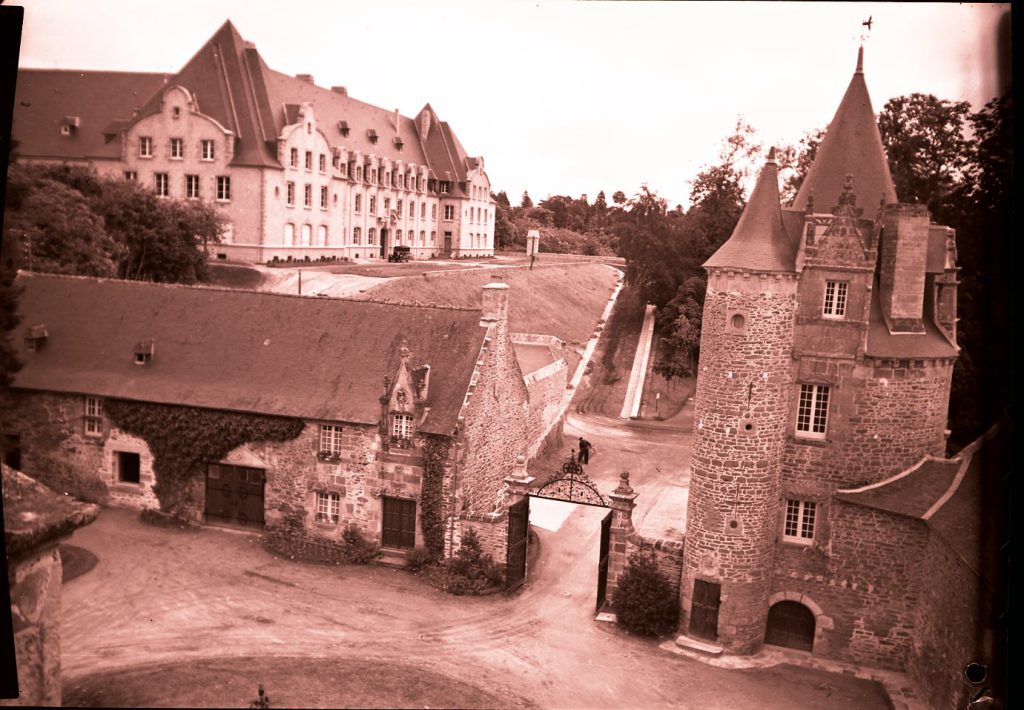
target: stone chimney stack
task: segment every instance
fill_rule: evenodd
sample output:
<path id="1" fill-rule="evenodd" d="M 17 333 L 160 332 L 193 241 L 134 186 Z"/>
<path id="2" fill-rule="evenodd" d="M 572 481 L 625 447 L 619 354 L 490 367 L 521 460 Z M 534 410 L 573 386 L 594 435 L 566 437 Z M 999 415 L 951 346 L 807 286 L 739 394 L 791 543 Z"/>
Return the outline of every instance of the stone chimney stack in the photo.
<path id="1" fill-rule="evenodd" d="M 399 133 L 400 125 L 400 111 L 396 108 L 393 115 L 393 123 L 396 135 Z"/>
<path id="2" fill-rule="evenodd" d="M 313 84 L 314 80 L 313 75 L 309 74 L 301 73 L 296 75 L 296 79 L 308 83 Z"/>
<path id="3" fill-rule="evenodd" d="M 882 310 L 886 320 L 893 332 L 914 333 L 924 333 L 923 312 L 930 217 L 927 209 L 924 205 L 902 204 L 889 204 L 883 210 L 883 229 L 879 245 L 879 294 Z"/>
<path id="4" fill-rule="evenodd" d="M 482 293 L 482 311 L 481 324 L 486 325 L 490 323 L 506 324 L 507 320 L 509 285 L 502 283 L 491 283 L 483 286 Z"/>

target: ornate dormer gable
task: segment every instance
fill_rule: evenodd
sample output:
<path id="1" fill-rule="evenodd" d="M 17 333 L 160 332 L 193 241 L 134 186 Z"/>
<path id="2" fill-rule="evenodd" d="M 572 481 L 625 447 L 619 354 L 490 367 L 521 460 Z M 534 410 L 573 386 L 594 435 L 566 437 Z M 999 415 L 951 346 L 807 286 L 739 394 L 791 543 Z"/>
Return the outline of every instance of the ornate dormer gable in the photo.
<path id="1" fill-rule="evenodd" d="M 398 367 L 393 377 L 385 377 L 385 392 L 381 398 L 382 410 L 381 433 L 385 448 L 410 449 L 414 447 L 413 438 L 418 428 L 430 410 L 426 407 L 430 365 L 414 367 L 410 364 L 412 354 L 404 341 L 399 349 L 400 359 Z"/>
<path id="2" fill-rule="evenodd" d="M 162 94 L 161 99 L 161 111 L 169 114 L 174 118 L 180 117 L 184 112 L 195 113 L 199 112 L 195 97 L 184 86 L 178 85 L 173 85 L 166 88 Z"/>
<path id="3" fill-rule="evenodd" d="M 875 232 L 876 221 L 861 218 L 865 209 L 857 207 L 857 195 L 854 189 L 854 175 L 847 174 L 837 204 L 831 209 L 831 216 L 808 214 L 805 218 L 803 253 L 803 265 L 868 267 L 874 265 Z"/>

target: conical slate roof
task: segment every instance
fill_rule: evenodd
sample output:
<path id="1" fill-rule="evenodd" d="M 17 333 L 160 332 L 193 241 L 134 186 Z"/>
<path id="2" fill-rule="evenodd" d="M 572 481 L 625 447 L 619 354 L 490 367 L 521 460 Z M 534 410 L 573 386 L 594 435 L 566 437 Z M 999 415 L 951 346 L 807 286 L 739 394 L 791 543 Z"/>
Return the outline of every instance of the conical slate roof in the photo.
<path id="1" fill-rule="evenodd" d="M 775 272 L 792 272 L 795 268 L 792 245 L 783 225 L 778 184 L 778 169 L 773 148 L 759 175 L 752 194 L 730 238 L 704 263 L 704 267 L 735 268 Z"/>
<path id="2" fill-rule="evenodd" d="M 863 73 L 863 48 L 859 49 L 856 70 L 836 113 L 820 145 L 815 159 L 795 198 L 792 208 L 803 212 L 812 193 L 814 210 L 818 212 L 828 212 L 838 204 L 846 174 L 852 174 L 859 205 L 871 209 L 883 198 L 886 204 L 898 202 Z"/>

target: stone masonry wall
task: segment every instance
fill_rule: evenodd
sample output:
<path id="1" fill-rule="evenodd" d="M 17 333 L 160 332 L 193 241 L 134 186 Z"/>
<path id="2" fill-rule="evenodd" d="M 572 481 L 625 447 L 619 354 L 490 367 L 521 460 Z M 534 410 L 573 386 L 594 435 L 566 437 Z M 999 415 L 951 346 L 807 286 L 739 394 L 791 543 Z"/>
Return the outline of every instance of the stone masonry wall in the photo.
<path id="1" fill-rule="evenodd" d="M 33 477 L 61 468 L 62 463 L 78 481 L 78 491 L 86 490 L 116 505 L 133 508 L 160 507 L 152 490 L 155 480 L 152 468 L 153 458 L 145 441 L 114 428 L 104 417 L 101 435 L 86 435 L 85 430 L 85 396 L 30 392 L 14 393 L 12 405 L 4 415 L 3 432 L 17 434 L 20 438 L 22 471 Z M 118 482 L 115 459 L 118 452 L 137 453 L 140 458 L 140 480 L 139 484 Z M 52 478 L 46 477 L 47 482 L 58 484 Z"/>
<path id="2" fill-rule="evenodd" d="M 526 457 L 531 458 L 539 452 L 552 429 L 556 427 L 563 413 L 562 404 L 566 394 L 568 371 L 564 358 L 524 377 L 529 399 Z"/>
<path id="3" fill-rule="evenodd" d="M 829 493 L 837 488 L 851 488 L 878 482 L 914 464 L 927 454 L 942 456 L 945 452 L 948 402 L 953 364 L 948 360 L 926 360 L 886 361 L 867 359 L 861 364 L 832 360 L 805 358 L 799 364 L 797 380 L 829 384 L 830 392 L 826 438 L 822 440 L 805 439 L 794 436 L 795 422 L 790 420 L 782 469 L 786 486 L 801 485 L 816 486 Z M 794 409 L 799 395 L 798 381 L 791 395 Z"/>
<path id="4" fill-rule="evenodd" d="M 682 594 L 683 614 L 688 624 L 695 579 L 721 584 L 717 641 L 734 653 L 747 653 L 757 648 L 763 641 L 781 486 L 781 460 L 789 413 L 792 362 L 791 355 L 796 294 L 795 276 L 713 271 L 709 275 L 702 325 L 701 354 L 696 393 L 693 462 L 688 508 Z"/>
<path id="5" fill-rule="evenodd" d="M 658 568 L 670 583 L 675 594 L 679 594 L 682 573 L 685 541 L 674 539 L 654 539 L 636 535 L 629 539 L 627 547 L 627 559 L 642 548 L 652 553 Z"/>
<path id="6" fill-rule="evenodd" d="M 35 550 L 24 558 L 17 560 L 8 560 L 8 576 L 19 690 L 19 699 L 0 700 L 0 705 L 21 706 L 61 706 L 60 645 L 60 622 L 62 567 L 57 545 L 52 544 Z"/>
<path id="7" fill-rule="evenodd" d="M 901 670 L 905 667 L 916 624 L 915 613 L 919 603 L 917 581 L 923 579 L 922 556 L 928 537 L 927 527 L 920 521 L 832 499 L 828 511 L 821 511 L 829 520 L 829 545 L 821 547 L 780 542 L 776 549 L 772 593 L 792 592 L 812 601 L 829 620 L 827 624 L 818 623 L 813 650 L 815 654 L 882 668 Z"/>
<path id="8" fill-rule="evenodd" d="M 991 605 L 980 603 L 992 595 L 979 578 L 934 530 L 925 546 L 921 571 L 921 589 L 916 608 L 913 637 L 907 661 L 907 673 L 926 694 L 930 707 L 945 710 L 954 710 L 967 707 L 969 688 L 962 673 L 967 664 L 975 661 L 990 662 L 991 656 L 980 640 L 989 621 L 986 617 L 992 613 Z"/>
<path id="9" fill-rule="evenodd" d="M 502 508 L 498 497 L 504 488 L 504 478 L 511 475 L 516 458 L 524 452 L 527 433 L 528 395 L 507 328 L 507 320 L 498 320 L 490 325 L 475 377 L 464 411 L 462 428 L 463 450 L 458 473 L 462 512 L 478 514 L 492 512 Z"/>

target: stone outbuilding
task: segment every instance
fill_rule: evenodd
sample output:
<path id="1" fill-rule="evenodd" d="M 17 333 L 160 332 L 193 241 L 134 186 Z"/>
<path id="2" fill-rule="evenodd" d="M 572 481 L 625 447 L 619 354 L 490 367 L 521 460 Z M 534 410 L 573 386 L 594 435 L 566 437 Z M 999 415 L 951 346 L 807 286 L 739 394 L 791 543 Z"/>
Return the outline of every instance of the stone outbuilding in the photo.
<path id="1" fill-rule="evenodd" d="M 25 364 L 14 380 L 14 407 L 4 420 L 4 438 L 18 447 L 22 468 L 29 474 L 55 461 L 104 490 L 114 504 L 158 509 L 193 521 L 258 529 L 276 551 L 330 561 L 343 554 L 345 532 L 351 528 L 399 557 L 419 546 L 440 553 L 457 541 L 464 520 L 502 510 L 504 483 L 518 456 L 531 450 L 531 438 L 551 432 L 551 388 L 565 392 L 565 369 L 556 340 L 518 334 L 520 354 L 508 326 L 509 288 L 499 283 L 483 286 L 482 310 L 355 301 L 26 273 L 18 275 L 22 324 L 13 334 Z M 497 544 L 486 551 L 502 562 L 506 551 Z M 533 362 L 537 369 L 525 378 L 519 362 Z"/>
<path id="2" fill-rule="evenodd" d="M 61 706 L 61 652 L 60 643 L 62 564 L 58 544 L 72 535 L 75 530 L 93 522 L 99 514 L 99 507 L 58 494 L 18 471 L 3 465 L 2 484 L 4 528 L 19 697 L 15 700 L 0 700 L 0 705 Z"/>

